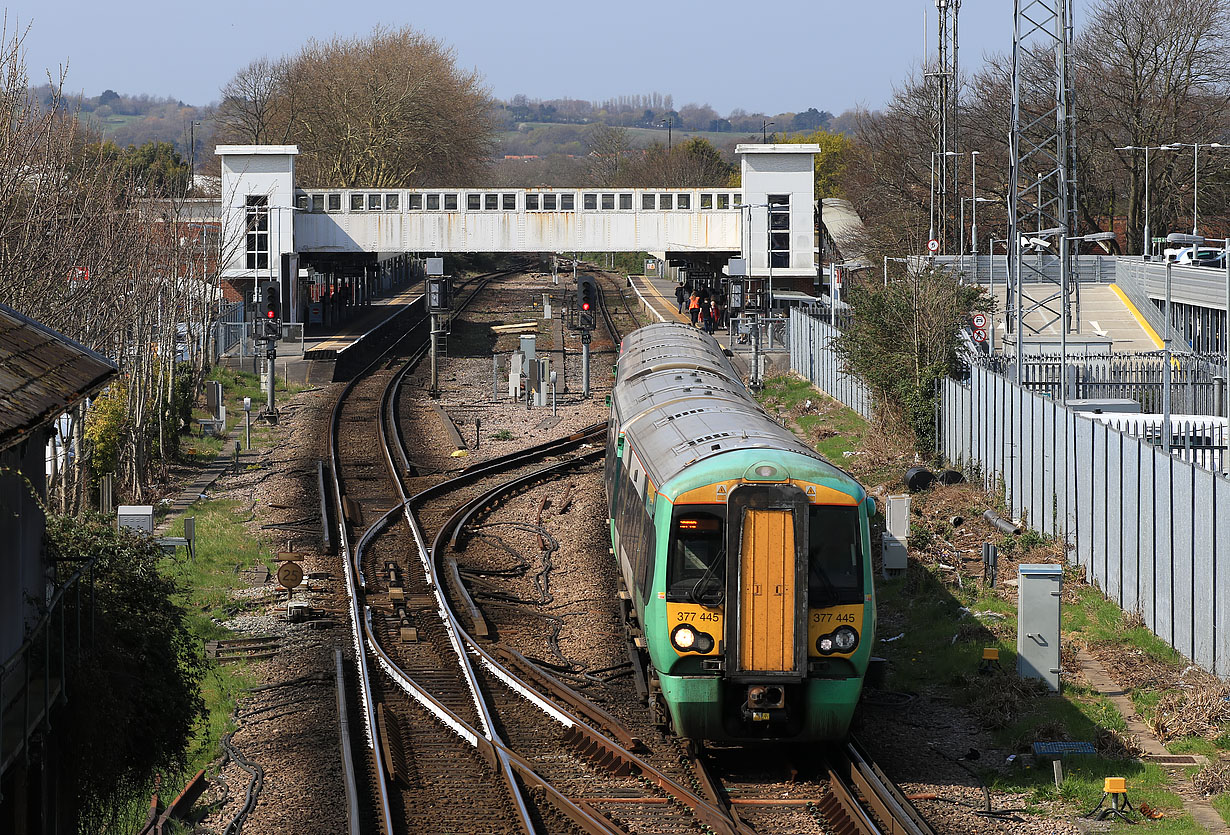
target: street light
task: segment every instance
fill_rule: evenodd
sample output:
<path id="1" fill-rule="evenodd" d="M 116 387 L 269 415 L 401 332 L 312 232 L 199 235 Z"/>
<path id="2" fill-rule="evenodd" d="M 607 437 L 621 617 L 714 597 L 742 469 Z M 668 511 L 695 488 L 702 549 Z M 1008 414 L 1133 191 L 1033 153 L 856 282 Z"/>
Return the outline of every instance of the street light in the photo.
<path id="1" fill-rule="evenodd" d="M 1149 210 L 1150 206 L 1149 193 L 1150 186 L 1149 169 L 1149 150 L 1178 150 L 1173 145 L 1161 145 L 1159 146 L 1124 146 L 1114 148 L 1118 150 L 1143 150 L 1145 154 L 1145 214 L 1143 235 L 1144 239 L 1142 253 L 1144 260 L 1149 260 L 1152 248 L 1152 242 L 1150 233 Z"/>
<path id="2" fill-rule="evenodd" d="M 978 256 L 978 246 L 976 212 L 976 205 L 979 200 L 976 189 L 976 167 L 977 157 L 981 152 L 977 150 L 971 150 L 971 198 L 973 202 L 971 209 L 972 216 L 971 231 L 972 255 Z"/>
<path id="3" fill-rule="evenodd" d="M 668 150 L 672 149 L 672 133 L 673 119 L 669 116 L 666 120 L 658 120 L 657 125 L 666 124 L 668 128 Z"/>
<path id="4" fill-rule="evenodd" d="M 198 120 L 192 120 L 190 123 L 190 174 L 189 193 L 193 192 L 195 180 L 195 126 L 203 124 Z"/>
<path id="5" fill-rule="evenodd" d="M 762 144 L 767 144 L 767 127 L 774 126 L 775 123 L 770 121 L 762 121 Z"/>
<path id="6" fill-rule="evenodd" d="M 1200 147 L 1213 148 L 1219 148 L 1230 147 L 1217 142 L 1207 143 L 1191 143 L 1173 142 L 1166 146 L 1165 150 L 1176 150 L 1182 147 L 1193 147 L 1193 225 L 1192 236 L 1199 236 L 1198 225 L 1198 153 Z"/>
<path id="7" fill-rule="evenodd" d="M 959 224 L 962 230 L 960 255 L 964 256 L 964 237 L 963 232 L 964 226 L 963 219 L 964 205 L 971 202 L 971 215 L 976 218 L 976 205 L 979 203 L 994 203 L 999 201 L 993 198 L 977 197 L 963 197 L 961 201 L 959 216 Z M 978 253 L 976 231 L 976 219 L 972 224 L 972 237 L 973 245 L 971 254 L 977 257 Z"/>

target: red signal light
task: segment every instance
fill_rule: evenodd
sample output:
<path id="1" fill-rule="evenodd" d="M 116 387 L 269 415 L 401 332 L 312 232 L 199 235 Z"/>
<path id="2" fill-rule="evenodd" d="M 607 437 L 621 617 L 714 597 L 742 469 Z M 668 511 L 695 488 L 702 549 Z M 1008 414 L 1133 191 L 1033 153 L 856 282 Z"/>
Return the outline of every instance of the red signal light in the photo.
<path id="1" fill-rule="evenodd" d="M 590 303 L 588 302 L 583 302 L 582 305 L 582 310 L 587 311 L 590 309 Z"/>
<path id="2" fill-rule="evenodd" d="M 276 314 L 274 310 L 269 310 L 267 313 L 267 318 L 273 320 L 271 319 L 276 319 Z"/>

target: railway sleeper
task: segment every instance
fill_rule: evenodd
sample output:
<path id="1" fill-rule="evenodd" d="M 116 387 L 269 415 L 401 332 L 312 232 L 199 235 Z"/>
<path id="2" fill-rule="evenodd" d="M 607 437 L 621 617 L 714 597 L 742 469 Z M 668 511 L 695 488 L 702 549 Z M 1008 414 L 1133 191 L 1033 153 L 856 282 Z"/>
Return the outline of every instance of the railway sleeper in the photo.
<path id="1" fill-rule="evenodd" d="M 866 832 L 864 828 L 859 826 L 854 815 L 839 792 L 835 790 L 829 792 L 816 804 L 816 808 L 830 828 L 837 835 L 859 835 Z"/>
<path id="2" fill-rule="evenodd" d="M 589 736 L 577 726 L 566 729 L 564 736 L 564 741 L 578 757 L 597 768 L 604 770 L 616 776 L 628 776 L 634 773 L 631 763 L 616 751 Z"/>

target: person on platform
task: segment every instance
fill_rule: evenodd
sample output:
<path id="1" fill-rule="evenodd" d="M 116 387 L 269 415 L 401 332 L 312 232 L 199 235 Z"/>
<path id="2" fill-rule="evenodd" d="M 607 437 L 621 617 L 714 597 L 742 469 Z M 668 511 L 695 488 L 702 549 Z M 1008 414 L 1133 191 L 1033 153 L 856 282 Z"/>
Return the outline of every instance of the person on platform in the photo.
<path id="1" fill-rule="evenodd" d="M 722 316 L 722 312 L 718 301 L 715 297 L 710 304 L 709 316 L 706 321 L 707 327 L 707 332 L 712 335 L 718 328 L 721 322 Z"/>
<path id="2" fill-rule="evenodd" d="M 697 327 L 700 310 L 700 297 L 698 293 L 694 291 L 690 296 L 689 307 L 689 312 L 692 325 Z"/>
<path id="3" fill-rule="evenodd" d="M 678 311 L 681 315 L 683 313 L 685 303 L 688 299 L 688 294 L 684 284 L 678 284 L 675 290 L 675 294 L 678 304 Z"/>

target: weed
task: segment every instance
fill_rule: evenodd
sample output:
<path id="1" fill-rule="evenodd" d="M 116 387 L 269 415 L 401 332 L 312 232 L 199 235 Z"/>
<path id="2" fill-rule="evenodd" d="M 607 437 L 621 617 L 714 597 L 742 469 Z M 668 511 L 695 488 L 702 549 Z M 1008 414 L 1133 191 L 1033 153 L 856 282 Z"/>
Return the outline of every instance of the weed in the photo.
<path id="1" fill-rule="evenodd" d="M 514 438 L 513 434 L 508 430 L 499 430 L 490 436 L 493 440 L 504 441 L 508 441 Z"/>

